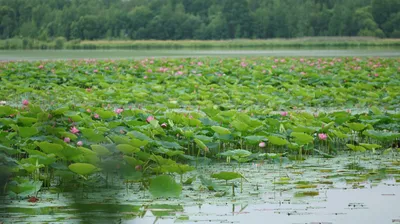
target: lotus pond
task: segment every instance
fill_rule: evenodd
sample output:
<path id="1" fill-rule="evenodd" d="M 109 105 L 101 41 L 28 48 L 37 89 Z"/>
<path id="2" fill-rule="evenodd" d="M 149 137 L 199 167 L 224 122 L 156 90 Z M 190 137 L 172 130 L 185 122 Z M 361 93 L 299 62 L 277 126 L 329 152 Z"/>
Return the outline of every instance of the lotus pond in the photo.
<path id="1" fill-rule="evenodd" d="M 400 214 L 397 207 L 400 196 L 400 159 L 399 155 L 400 123 L 400 60 L 396 58 L 269 58 L 265 57 L 243 58 L 228 58 L 209 57 L 201 58 L 122 60 L 87 60 L 16 62 L 0 62 L 0 179 L 1 193 L 0 220 L 7 223 L 260 223 L 268 220 L 272 223 L 400 223 Z"/>

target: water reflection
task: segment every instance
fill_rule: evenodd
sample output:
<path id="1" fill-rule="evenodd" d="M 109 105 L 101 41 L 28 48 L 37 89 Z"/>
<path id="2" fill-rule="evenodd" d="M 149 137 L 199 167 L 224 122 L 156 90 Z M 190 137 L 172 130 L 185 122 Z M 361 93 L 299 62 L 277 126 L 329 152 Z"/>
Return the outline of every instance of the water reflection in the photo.
<path id="1" fill-rule="evenodd" d="M 391 160 L 396 157 L 386 156 L 373 157 L 368 155 L 359 160 L 360 165 L 365 169 L 352 169 L 348 165 L 353 159 L 346 156 L 330 159 L 314 158 L 301 162 L 289 163 L 282 166 L 278 164 L 266 163 L 256 169 L 250 164 L 244 165 L 238 170 L 234 164 L 220 164 L 199 168 L 198 172 L 204 175 L 215 171 L 236 169 L 244 174 L 249 181 L 244 184 L 242 193 L 237 191 L 235 197 L 229 192 L 223 197 L 215 197 L 215 192 L 204 190 L 200 191 L 201 181 L 197 180 L 191 185 L 185 186 L 181 198 L 177 199 L 153 199 L 148 195 L 138 191 L 139 187 L 134 185 L 127 191 L 123 186 L 111 185 L 106 189 L 98 189 L 94 186 L 89 186 L 84 190 L 88 193 L 83 196 L 76 192 L 62 192 L 58 198 L 56 194 L 45 191 L 39 195 L 40 201 L 36 203 L 8 200 L 10 204 L 2 208 L 0 216 L 6 223 L 21 222 L 98 223 L 267 223 L 396 223 L 400 218 L 397 204 L 400 199 L 400 172 L 399 163 Z M 223 186 L 226 181 L 215 181 L 218 185 Z M 318 194 L 309 194 L 305 192 L 318 192 Z"/>

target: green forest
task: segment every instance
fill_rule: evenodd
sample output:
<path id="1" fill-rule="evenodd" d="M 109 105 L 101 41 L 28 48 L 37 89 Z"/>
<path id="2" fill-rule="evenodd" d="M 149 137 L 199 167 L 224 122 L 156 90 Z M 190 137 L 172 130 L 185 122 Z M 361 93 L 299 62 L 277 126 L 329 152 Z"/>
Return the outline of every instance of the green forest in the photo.
<path id="1" fill-rule="evenodd" d="M 210 40 L 243 38 L 254 39 L 277 38 L 292 38 L 314 36 L 370 36 L 386 38 L 400 38 L 400 0 L 394 0 L 223 0 L 0 0 L 0 39 L 19 38 L 29 38 L 48 41 L 58 37 L 63 37 L 68 40 L 124 39 L 141 40 L 149 39 L 164 40 L 180 40 L 187 39 Z"/>

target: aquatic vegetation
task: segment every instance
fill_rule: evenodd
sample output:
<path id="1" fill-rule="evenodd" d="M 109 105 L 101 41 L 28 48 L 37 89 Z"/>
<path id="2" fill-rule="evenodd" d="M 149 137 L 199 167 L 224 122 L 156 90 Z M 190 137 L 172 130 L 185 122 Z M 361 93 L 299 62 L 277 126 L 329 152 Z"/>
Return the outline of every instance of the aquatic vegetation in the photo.
<path id="1" fill-rule="evenodd" d="M 263 183 L 276 189 L 318 189 L 318 191 L 295 191 L 294 196 L 319 196 L 319 185 L 334 185 L 333 179 L 342 178 L 345 182 L 362 186 L 359 182 L 382 178 L 373 172 L 354 177 L 355 172 L 368 172 L 371 159 L 379 163 L 380 168 L 387 166 L 384 175 L 397 175 L 400 129 L 400 115 L 398 111 L 400 86 L 399 63 L 398 59 L 368 58 L 354 58 L 308 59 L 288 58 L 276 60 L 272 58 L 231 59 L 213 58 L 187 58 L 183 59 L 155 59 L 106 61 L 86 60 L 31 62 L 9 62 L 0 64 L 0 99 L 3 103 L 0 107 L 0 163 L 9 166 L 10 180 L 5 187 L 9 199 L 37 197 L 41 203 L 39 192 L 66 192 L 81 189 L 81 197 L 87 197 L 102 189 L 123 189 L 128 195 L 148 192 L 155 198 L 180 198 L 184 195 L 200 201 L 208 197 L 224 198 L 229 196 L 242 197 L 246 193 L 258 195 Z M 322 178 L 316 180 L 299 180 L 296 176 L 306 174 L 305 169 L 315 169 L 314 174 Z M 340 163 L 340 167 L 324 167 L 324 161 L 334 160 L 343 155 L 347 163 Z M 258 172 L 276 176 L 262 180 L 251 177 Z M 241 193 L 235 195 L 236 179 L 240 179 Z M 217 180 L 225 180 L 232 188 L 232 195 L 227 187 Z M 379 158 L 391 159 L 390 166 Z M 305 167 L 312 158 L 314 167 Z M 215 171 L 208 167 L 222 165 Z M 253 184 L 255 190 L 247 190 Z"/>

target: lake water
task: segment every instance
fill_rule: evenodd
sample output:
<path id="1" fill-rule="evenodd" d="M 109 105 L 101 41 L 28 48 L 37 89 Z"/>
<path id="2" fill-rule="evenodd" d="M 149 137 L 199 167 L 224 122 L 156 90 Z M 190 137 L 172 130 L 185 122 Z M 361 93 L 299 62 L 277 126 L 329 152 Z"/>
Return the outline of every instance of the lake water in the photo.
<path id="1" fill-rule="evenodd" d="M 0 50 L 0 61 L 9 60 L 44 60 L 94 58 L 99 59 L 137 58 L 154 57 L 206 57 L 210 56 L 231 57 L 242 57 L 246 56 L 257 57 L 257 56 L 286 57 L 290 56 L 297 57 L 333 57 L 346 56 L 369 57 L 400 57 L 400 47 L 372 47 L 368 48 L 335 48 L 331 49 L 325 48 L 291 48 L 255 49 L 209 49 L 205 50 L 193 49 L 172 49 L 164 50 L 166 49 L 157 50 L 153 49 L 123 50 Z"/>
<path id="2" fill-rule="evenodd" d="M 361 223 L 365 224 L 388 223 L 400 223 L 400 214 L 398 204 L 400 200 L 400 165 L 397 154 L 389 155 L 360 155 L 356 157 L 344 155 L 332 159 L 310 158 L 303 162 L 291 162 L 287 161 L 281 165 L 269 162 L 264 164 L 243 164 L 239 169 L 236 164 L 219 163 L 207 166 L 201 166 L 186 177 L 197 175 L 197 179 L 193 184 L 184 186 L 181 197 L 177 199 L 153 199 L 148 192 L 140 191 L 137 183 L 127 189 L 124 185 L 102 190 L 90 189 L 85 196 L 75 196 L 71 193 L 63 193 L 57 194 L 46 191 L 39 194 L 40 200 L 36 203 L 30 203 L 25 200 L 4 200 L 8 205 L 0 207 L 0 219 L 6 223 L 41 223 L 45 222 L 56 223 L 80 223 L 83 219 L 87 223 L 159 223 L 164 224 L 179 223 L 254 223 L 295 224 L 346 224 Z M 225 181 L 211 180 L 227 191 L 226 195 L 217 198 L 216 193 L 205 189 L 201 190 L 202 185 L 199 180 L 199 176 L 203 175 L 208 178 L 208 174 L 217 172 L 222 170 L 229 171 L 234 170 L 243 174 L 248 181 L 243 181 L 243 191 L 240 190 L 240 180 L 229 180 L 236 185 L 235 196 L 230 193 L 231 187 L 225 185 Z M 299 196 L 299 193 L 316 192 L 314 196 Z M 357 160 L 357 169 L 347 166 Z"/>

